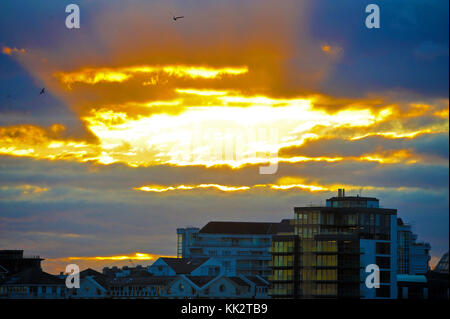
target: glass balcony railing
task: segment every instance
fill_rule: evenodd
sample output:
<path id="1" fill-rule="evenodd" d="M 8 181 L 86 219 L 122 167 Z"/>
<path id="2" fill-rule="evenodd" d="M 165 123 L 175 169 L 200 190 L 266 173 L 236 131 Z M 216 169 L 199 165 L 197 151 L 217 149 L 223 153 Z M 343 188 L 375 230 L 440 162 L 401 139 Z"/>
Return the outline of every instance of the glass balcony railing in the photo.
<path id="1" fill-rule="evenodd" d="M 268 277 L 269 281 L 292 281 L 294 280 L 294 276 L 292 275 L 280 277 L 278 276 L 271 275 Z"/>
<path id="2" fill-rule="evenodd" d="M 292 267 L 294 266 L 294 262 L 293 261 L 281 263 L 273 263 L 272 261 L 268 263 L 268 267 Z"/>
<path id="3" fill-rule="evenodd" d="M 293 289 L 269 289 L 268 291 L 268 295 L 275 296 L 288 296 L 293 295 Z"/>
<path id="4" fill-rule="evenodd" d="M 189 246 L 192 247 L 223 247 L 244 248 L 269 248 L 271 244 L 272 243 L 266 242 L 268 243 L 260 242 L 238 242 L 218 241 L 200 240 L 196 240 Z"/>

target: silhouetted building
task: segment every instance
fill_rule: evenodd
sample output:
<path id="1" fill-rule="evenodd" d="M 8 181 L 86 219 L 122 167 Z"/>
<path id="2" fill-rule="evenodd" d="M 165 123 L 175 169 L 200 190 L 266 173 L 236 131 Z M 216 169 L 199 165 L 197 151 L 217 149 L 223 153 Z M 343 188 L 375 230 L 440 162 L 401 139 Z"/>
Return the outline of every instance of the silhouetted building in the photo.
<path id="1" fill-rule="evenodd" d="M 294 207 L 295 229 L 293 234 L 282 236 L 275 236 L 272 245 L 272 260 L 273 274 L 270 279 L 272 284 L 269 294 L 275 298 L 396 298 L 397 291 L 396 282 L 397 259 L 396 210 L 380 208 L 378 199 L 370 197 L 350 196 L 346 198 L 344 190 L 339 190 L 339 196 L 327 199 L 325 207 Z M 367 288 L 362 280 L 366 276 L 365 269 L 369 264 L 377 264 L 380 268 L 380 288 L 374 289 Z"/>
<path id="2" fill-rule="evenodd" d="M 431 247 L 429 243 L 421 242 L 417 242 L 417 235 L 413 233 L 411 225 L 404 223 L 402 219 L 398 217 L 397 222 L 397 240 L 398 248 L 397 263 L 398 267 L 397 272 L 399 274 L 407 274 L 412 275 L 425 274 L 430 270 L 429 263 L 431 257 L 429 253 Z"/>
<path id="3" fill-rule="evenodd" d="M 65 281 L 57 276 L 46 273 L 35 267 L 31 267 L 9 276 L 0 282 L 0 298 L 15 299 L 58 299 L 67 297 L 66 290 Z"/>
<path id="4" fill-rule="evenodd" d="M 448 276 L 449 272 L 449 256 L 448 252 L 442 256 L 440 260 L 436 266 L 434 270 L 434 272 L 438 273 L 447 274 Z"/>
<path id="5" fill-rule="evenodd" d="M 398 295 L 398 299 L 433 299 L 449 299 L 449 279 L 448 274 L 440 273 L 434 271 L 430 271 L 424 275 L 411 275 L 399 274 L 397 277 Z"/>
<path id="6" fill-rule="evenodd" d="M 35 256 L 24 256 L 23 250 L 0 250 L 0 266 L 10 274 L 14 274 L 20 272 L 29 268 L 35 268 L 41 270 L 41 261 L 45 259 Z"/>

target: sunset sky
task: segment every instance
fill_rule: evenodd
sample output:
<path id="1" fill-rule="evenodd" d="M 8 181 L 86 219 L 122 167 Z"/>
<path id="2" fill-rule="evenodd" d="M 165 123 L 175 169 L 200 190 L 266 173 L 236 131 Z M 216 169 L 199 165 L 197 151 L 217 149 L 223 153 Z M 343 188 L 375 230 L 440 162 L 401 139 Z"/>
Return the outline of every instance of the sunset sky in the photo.
<path id="1" fill-rule="evenodd" d="M 46 271 L 58 273 L 70 262 L 99 269 L 106 265 L 150 264 L 159 256 L 176 256 L 176 227 L 203 226 L 209 221 L 275 221 L 293 217 L 293 206 L 320 204 L 344 187 L 347 194 L 378 197 L 382 207 L 398 209 L 398 215 L 411 224 L 419 239 L 431 243 L 433 262 L 448 250 L 449 230 L 449 32 L 449 1 L 435 0 L 360 1 L 290 0 L 143 0 L 49 1 L 2 0 L 0 6 L 0 249 L 24 249 L 26 254 L 40 255 L 47 259 L 43 265 Z M 381 6 L 381 29 L 365 28 L 365 8 L 371 2 Z M 65 6 L 74 2 L 81 8 L 81 29 L 67 29 Z M 275 174 L 260 174 L 260 167 L 278 164 Z M 186 16 L 173 22 L 172 15 Z"/>

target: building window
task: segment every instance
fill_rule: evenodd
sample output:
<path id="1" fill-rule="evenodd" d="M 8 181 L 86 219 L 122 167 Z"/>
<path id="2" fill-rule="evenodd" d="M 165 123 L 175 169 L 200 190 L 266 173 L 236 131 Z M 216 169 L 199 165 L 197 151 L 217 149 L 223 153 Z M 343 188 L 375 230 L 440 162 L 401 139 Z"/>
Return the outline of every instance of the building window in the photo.
<path id="1" fill-rule="evenodd" d="M 177 247 L 177 257 L 180 258 L 182 257 L 183 253 L 183 247 L 184 235 L 182 234 L 178 234 Z"/>
<path id="2" fill-rule="evenodd" d="M 390 271 L 380 271 L 380 283 L 390 283 Z"/>
<path id="3" fill-rule="evenodd" d="M 385 285 L 381 285 L 380 287 L 375 289 L 376 291 L 376 297 L 390 298 L 390 286 Z"/>
<path id="4" fill-rule="evenodd" d="M 390 269 L 390 257 L 381 257 L 377 256 L 376 259 L 376 264 L 377 264 L 379 268 L 388 269 Z"/>
<path id="5" fill-rule="evenodd" d="M 224 286 L 223 284 L 219 286 L 219 291 L 221 292 L 225 292 L 226 289 L 225 284 Z"/>
<path id="6" fill-rule="evenodd" d="M 390 254 L 390 243 L 381 243 L 377 242 L 376 245 L 376 254 Z"/>
<path id="7" fill-rule="evenodd" d="M 184 291 L 184 287 L 183 283 L 180 283 L 179 285 L 179 289 L 180 291 Z"/>

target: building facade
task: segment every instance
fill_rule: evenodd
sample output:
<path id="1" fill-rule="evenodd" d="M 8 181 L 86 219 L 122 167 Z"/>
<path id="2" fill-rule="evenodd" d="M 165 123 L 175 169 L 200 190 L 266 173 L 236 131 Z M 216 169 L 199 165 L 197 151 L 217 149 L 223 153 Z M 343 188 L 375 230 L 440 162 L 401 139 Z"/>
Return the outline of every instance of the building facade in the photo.
<path id="1" fill-rule="evenodd" d="M 212 257 L 221 262 L 223 269 L 225 275 L 230 276 L 244 275 L 251 276 L 258 275 L 264 277 L 268 277 L 271 273 L 268 262 L 272 259 L 269 251 L 272 244 L 272 237 L 278 233 L 293 232 L 293 226 L 292 221 L 288 220 L 283 220 L 277 223 L 235 222 L 210 222 L 201 229 L 195 228 L 185 228 L 177 229 L 178 241 L 178 256 L 184 258 L 191 258 Z"/>
<path id="2" fill-rule="evenodd" d="M 397 270 L 398 274 L 413 275 L 425 274 L 430 270 L 429 263 L 431 257 L 429 253 L 431 249 L 430 243 L 421 242 L 417 242 L 417 235 L 412 232 L 412 227 L 410 224 L 404 223 L 402 219 L 398 218 L 397 222 L 398 232 L 397 230 L 398 253 L 398 268 Z"/>
<path id="3" fill-rule="evenodd" d="M 397 256 L 396 218 L 397 210 L 380 208 L 378 199 L 369 197 L 350 196 L 346 197 L 344 191 L 340 191 L 338 196 L 328 199 L 325 207 L 294 207 L 295 227 L 293 234 L 285 236 L 275 236 L 272 245 L 272 260 L 273 274 L 270 280 L 272 284 L 269 294 L 275 298 L 396 298 L 397 291 L 396 284 Z M 380 287 L 376 289 L 370 289 L 365 286 L 366 267 L 372 264 L 380 265 Z"/>

